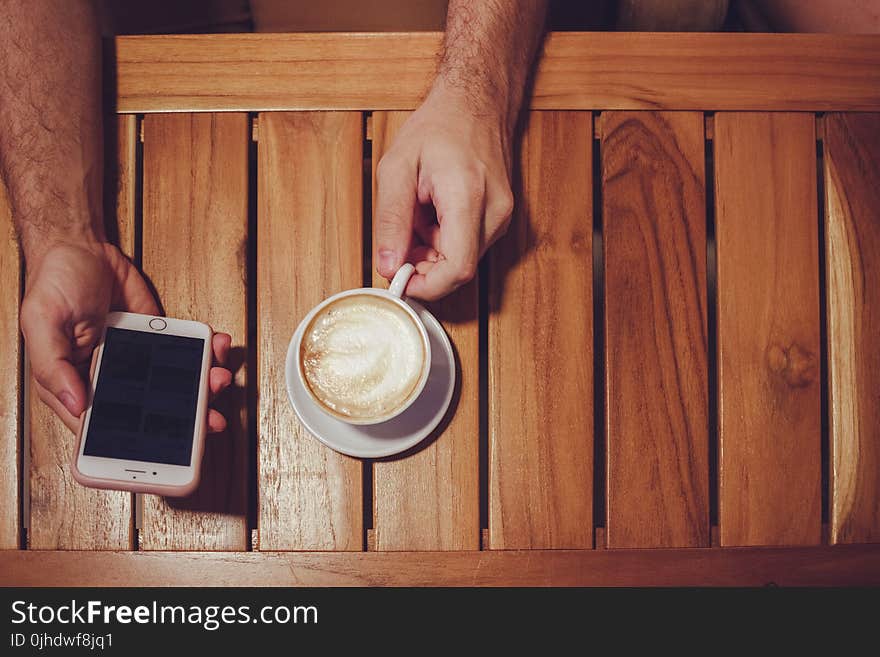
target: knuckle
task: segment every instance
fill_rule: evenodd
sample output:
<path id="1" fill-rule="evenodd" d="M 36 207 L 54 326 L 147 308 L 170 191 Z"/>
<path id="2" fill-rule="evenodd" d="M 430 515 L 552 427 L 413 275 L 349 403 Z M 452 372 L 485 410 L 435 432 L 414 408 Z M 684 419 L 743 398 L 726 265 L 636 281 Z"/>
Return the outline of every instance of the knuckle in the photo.
<path id="1" fill-rule="evenodd" d="M 38 307 L 31 298 L 26 296 L 22 302 L 20 310 L 20 324 L 22 331 L 26 336 L 38 320 L 39 311 Z"/>
<path id="2" fill-rule="evenodd" d="M 54 400 L 54 396 L 44 384 L 38 380 L 39 386 L 36 386 L 39 399 L 45 403 L 50 404 Z"/>
<path id="3" fill-rule="evenodd" d="M 47 394 L 44 389 L 48 390 L 51 382 L 48 369 L 41 360 L 31 357 L 30 362 L 33 379 L 40 385 L 41 398 L 43 398 L 43 394 Z"/>
<path id="4" fill-rule="evenodd" d="M 36 390 L 37 394 L 40 399 L 48 404 L 55 399 L 55 395 L 53 391 L 52 379 L 50 375 L 50 371 L 44 366 L 40 364 L 35 365 L 31 360 L 31 378 L 35 384 L 31 388 Z"/>
<path id="5" fill-rule="evenodd" d="M 513 195 L 509 190 L 507 190 L 496 197 L 493 203 L 493 212 L 497 218 L 501 219 L 505 226 L 508 224 L 513 214 L 515 201 Z"/>
<path id="6" fill-rule="evenodd" d="M 477 167 L 465 169 L 462 173 L 463 177 L 461 181 L 462 187 L 470 197 L 482 198 L 484 196 L 486 187 L 484 172 Z"/>
<path id="7" fill-rule="evenodd" d="M 489 170 L 481 160 L 471 161 L 471 162 L 463 168 L 463 172 L 468 178 L 483 187 L 488 177 Z"/>
<path id="8" fill-rule="evenodd" d="M 477 269 L 476 262 L 468 261 L 461 264 L 456 270 L 453 277 L 454 283 L 458 286 L 468 283 L 475 277 Z"/>
<path id="9" fill-rule="evenodd" d="M 442 188 L 449 192 L 454 192 L 469 200 L 478 200 L 483 198 L 486 188 L 485 177 L 476 165 L 464 165 L 454 171 L 438 176 L 437 186 Z"/>
<path id="10" fill-rule="evenodd" d="M 398 157 L 391 152 L 389 152 L 381 158 L 376 168 L 376 173 L 377 181 L 389 179 L 400 172 L 403 168 L 403 163 Z"/>
<path id="11" fill-rule="evenodd" d="M 52 396 L 42 385 L 38 389 L 38 397 L 42 402 L 48 406 L 51 402 Z"/>

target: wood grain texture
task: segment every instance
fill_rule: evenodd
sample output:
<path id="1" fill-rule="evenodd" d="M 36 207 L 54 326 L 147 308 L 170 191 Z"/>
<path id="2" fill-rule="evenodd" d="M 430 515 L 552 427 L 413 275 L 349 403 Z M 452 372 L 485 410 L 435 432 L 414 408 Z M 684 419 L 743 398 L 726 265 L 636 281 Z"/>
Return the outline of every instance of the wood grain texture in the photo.
<path id="1" fill-rule="evenodd" d="M 593 542 L 592 502 L 593 450 L 592 179 L 592 116 L 581 112 L 532 112 L 523 138 L 515 216 L 509 232 L 490 252 L 489 385 L 489 532 L 491 549 L 590 548 Z"/>
<path id="2" fill-rule="evenodd" d="M 826 273 L 831 453 L 830 539 L 833 543 L 880 542 L 880 373 L 880 114 L 830 114 L 825 116 L 824 160 L 826 194 Z"/>
<path id="3" fill-rule="evenodd" d="M 201 321 L 232 336 L 230 365 L 236 380 L 218 401 L 217 407 L 229 421 L 225 433 L 207 437 L 199 487 L 193 495 L 183 500 L 144 495 L 140 539 L 140 549 L 213 550 L 244 550 L 247 546 L 248 426 L 246 396 L 247 313 L 248 153 L 250 135 L 248 114 L 153 114 L 144 118 L 144 171 L 143 270 L 151 279 L 167 316 Z"/>
<path id="4" fill-rule="evenodd" d="M 606 537 L 608 547 L 705 547 L 709 545 L 708 399 L 704 126 L 703 113 L 637 112 L 608 112 L 601 114 L 605 292 L 606 451 L 607 457 Z"/>
<path id="5" fill-rule="evenodd" d="M 377 461 L 374 465 L 374 525 L 377 550 L 456 550 L 479 549 L 479 360 L 478 283 L 476 279 L 446 298 L 429 306 L 430 310 L 443 324 L 458 355 L 457 390 L 450 413 L 441 425 L 441 430 L 428 438 L 429 443 L 406 457 Z M 376 202 L 375 167 L 392 142 L 397 131 L 410 114 L 406 112 L 377 112 L 372 115 L 373 206 Z M 373 284 L 386 287 L 387 283 L 373 269 Z"/>
<path id="6" fill-rule="evenodd" d="M 136 116 L 116 116 L 116 158 L 106 157 L 105 169 L 114 171 L 115 187 L 105 187 L 105 207 L 115 208 L 115 216 L 109 213 L 105 214 L 105 225 L 108 231 L 117 235 L 117 244 L 125 255 L 130 258 L 134 256 L 135 250 L 136 195 L 137 185 L 137 165 L 138 121 Z"/>
<path id="7" fill-rule="evenodd" d="M 21 446 L 21 421 L 22 393 L 20 372 L 22 343 L 18 322 L 21 292 L 21 256 L 14 229 L 11 211 L 3 182 L 0 179 L 0 376 L 4 382 L 0 392 L 0 501 L 0 550 L 19 548 L 21 534 L 20 498 L 21 476 L 20 452 Z"/>
<path id="8" fill-rule="evenodd" d="M 300 424 L 290 404 L 285 386 L 285 363 L 288 344 L 298 324 L 311 308 L 331 294 L 362 285 L 362 115 L 357 112 L 321 113 L 263 113 L 259 118 L 258 169 L 258 289 L 257 293 L 259 410 L 258 464 L 260 549 L 266 550 L 360 550 L 363 544 L 362 463 L 325 447 Z"/>
<path id="9" fill-rule="evenodd" d="M 29 374 L 26 378 L 28 413 L 30 464 L 28 547 L 34 549 L 99 550 L 129 549 L 134 547 L 134 531 L 133 494 L 85 488 L 75 482 L 70 473 L 70 464 L 75 448 L 75 438 L 61 421 L 40 401 Z M 131 258 L 135 250 L 136 116 L 117 117 L 115 126 L 108 122 L 106 130 L 116 130 L 115 144 L 108 140 L 108 151 L 105 155 L 105 227 L 108 237 L 115 240 L 124 254 Z"/>
<path id="10" fill-rule="evenodd" d="M 814 117 L 809 114 L 718 113 L 715 117 L 715 169 L 718 294 L 719 521 L 721 545 L 812 544 L 820 542 L 821 523 L 820 372 L 818 262 L 818 225 Z"/>
<path id="11" fill-rule="evenodd" d="M 880 586 L 880 548 L 876 545 L 845 545 L 841 546 L 626 550 L 554 550 L 431 552 L 120 552 L 0 551 L 0 582 L 14 586 L 122 586 L 502 586 L 808 586 Z"/>
<path id="12" fill-rule="evenodd" d="M 880 110 L 880 35 L 710 34 L 560 32 L 548 36 L 535 78 L 530 100 L 532 109 L 821 110 Z M 440 33 L 293 34 L 132 36 L 115 39 L 119 112 L 303 110 L 413 110 L 419 105 L 434 76 L 442 38 Z"/>

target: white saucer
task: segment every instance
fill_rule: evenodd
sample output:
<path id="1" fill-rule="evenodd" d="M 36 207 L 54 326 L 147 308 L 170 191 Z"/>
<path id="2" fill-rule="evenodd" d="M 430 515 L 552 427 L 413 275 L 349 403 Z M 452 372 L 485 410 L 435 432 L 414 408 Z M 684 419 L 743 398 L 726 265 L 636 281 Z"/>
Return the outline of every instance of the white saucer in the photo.
<path id="1" fill-rule="evenodd" d="M 304 327 L 300 326 L 291 340 L 286 359 L 286 382 L 289 399 L 299 419 L 306 429 L 323 444 L 341 453 L 360 458 L 382 458 L 408 450 L 429 436 L 443 418 L 451 402 L 455 385 L 455 357 L 449 338 L 437 319 L 418 302 L 406 300 L 423 321 L 428 331 L 432 357 L 430 375 L 421 394 L 408 409 L 396 417 L 380 424 L 361 426 L 352 425 L 332 417 L 317 406 L 305 389 L 296 370 L 295 346 Z"/>

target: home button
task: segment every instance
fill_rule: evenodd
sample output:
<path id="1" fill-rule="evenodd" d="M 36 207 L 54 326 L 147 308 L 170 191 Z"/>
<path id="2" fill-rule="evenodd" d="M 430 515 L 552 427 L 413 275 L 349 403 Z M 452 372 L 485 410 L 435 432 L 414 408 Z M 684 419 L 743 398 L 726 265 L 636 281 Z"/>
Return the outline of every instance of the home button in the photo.
<path id="1" fill-rule="evenodd" d="M 149 321 L 149 326 L 154 330 L 159 331 L 163 330 L 167 327 L 167 323 L 164 319 L 158 318 L 154 318 Z"/>

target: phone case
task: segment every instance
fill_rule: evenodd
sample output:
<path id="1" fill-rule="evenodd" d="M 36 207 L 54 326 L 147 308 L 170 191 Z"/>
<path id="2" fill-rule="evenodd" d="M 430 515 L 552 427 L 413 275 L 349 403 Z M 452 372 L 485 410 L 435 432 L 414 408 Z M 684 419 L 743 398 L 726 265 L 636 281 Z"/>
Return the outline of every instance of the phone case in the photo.
<path id="1" fill-rule="evenodd" d="M 202 413 L 196 415 L 196 422 L 199 428 L 194 434 L 195 447 L 193 460 L 195 464 L 193 481 L 182 485 L 170 485 L 143 483 L 138 482 L 89 476 L 80 471 L 77 464 L 81 447 L 86 411 L 81 414 L 76 440 L 76 447 L 72 458 L 71 470 L 74 480 L 85 487 L 161 495 L 167 497 L 184 497 L 193 493 L 199 485 L 206 430 L 207 403 L 199 405 L 204 409 Z M 207 399 L 210 361 L 207 370 L 203 368 L 199 393 L 199 400 Z M 99 349 L 94 349 L 90 369 L 90 382 L 94 376 L 97 364 Z M 213 335 L 213 330 L 208 340 L 210 346 Z"/>

